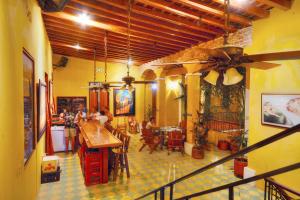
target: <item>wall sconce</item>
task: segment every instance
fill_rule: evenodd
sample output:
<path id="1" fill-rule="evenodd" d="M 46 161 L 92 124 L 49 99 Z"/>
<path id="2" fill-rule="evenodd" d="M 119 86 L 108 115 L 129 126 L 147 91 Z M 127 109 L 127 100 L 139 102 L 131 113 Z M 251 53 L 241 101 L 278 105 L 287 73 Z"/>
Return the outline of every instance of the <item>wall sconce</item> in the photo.
<path id="1" fill-rule="evenodd" d="M 157 90 L 157 84 L 152 84 L 151 86 L 152 90 Z"/>
<path id="2" fill-rule="evenodd" d="M 178 81 L 173 81 L 169 80 L 167 84 L 168 88 L 168 89 L 173 90 L 177 89 L 178 85 Z"/>

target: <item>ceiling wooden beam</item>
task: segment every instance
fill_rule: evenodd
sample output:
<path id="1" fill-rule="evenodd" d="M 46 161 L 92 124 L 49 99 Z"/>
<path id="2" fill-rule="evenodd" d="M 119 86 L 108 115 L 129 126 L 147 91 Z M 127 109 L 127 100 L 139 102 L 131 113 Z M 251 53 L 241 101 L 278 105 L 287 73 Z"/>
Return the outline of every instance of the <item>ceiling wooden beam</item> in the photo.
<path id="1" fill-rule="evenodd" d="M 203 16 L 198 13 L 186 8 L 177 6 L 177 5 L 169 3 L 165 1 L 157 0 L 134 0 L 137 2 L 143 3 L 160 9 L 173 13 L 174 13 L 181 16 L 190 18 L 200 22 L 200 23 L 204 23 L 208 25 L 213 26 L 231 31 L 235 31 L 236 29 L 232 27 L 225 27 L 223 21 L 213 19 L 215 18 L 210 18 Z"/>
<path id="2" fill-rule="evenodd" d="M 131 55 L 135 55 L 156 56 L 164 56 L 165 54 L 148 51 L 142 51 L 135 49 L 130 49 Z M 59 38 L 57 38 L 53 40 L 52 39 L 51 44 L 59 46 L 63 46 L 73 48 L 74 44 L 73 43 L 58 39 Z M 104 49 L 98 46 L 94 46 L 86 43 L 80 43 L 80 47 L 81 46 L 86 49 L 91 51 L 96 48 L 98 53 L 99 52 L 104 53 Z M 128 49 L 124 48 L 120 48 L 115 46 L 111 46 L 111 47 L 115 47 L 108 50 L 108 53 L 126 53 Z"/>
<path id="3" fill-rule="evenodd" d="M 177 2 L 193 8 L 206 13 L 218 16 L 219 17 L 224 18 L 224 10 L 209 6 L 198 0 L 174 0 L 172 1 Z M 252 24 L 251 20 L 248 19 L 248 18 L 232 13 L 230 15 L 230 21 L 241 24 L 243 26 L 248 26 Z"/>
<path id="4" fill-rule="evenodd" d="M 256 0 L 256 1 L 270 6 L 273 7 L 283 10 L 289 10 L 291 8 L 292 4 L 293 3 L 289 0 Z"/>
<path id="5" fill-rule="evenodd" d="M 54 31 L 56 31 L 62 29 L 67 30 L 67 32 L 62 32 L 65 34 L 58 34 L 63 37 L 67 34 L 73 34 L 77 33 L 77 37 L 85 36 L 90 40 L 98 42 L 102 42 L 104 38 L 104 31 L 100 31 L 97 29 L 90 27 L 86 27 L 86 29 L 80 29 L 77 24 L 69 23 L 63 20 L 58 20 L 54 18 L 49 17 L 45 16 L 43 20 L 47 23 L 47 27 L 54 27 Z M 180 48 L 171 47 L 170 45 L 161 44 L 159 41 L 155 42 L 150 42 L 147 40 L 143 40 L 132 37 L 131 36 L 131 41 L 132 45 L 147 46 L 154 46 L 159 50 L 165 51 L 172 52 L 180 50 Z M 123 43 L 127 44 L 127 37 L 123 35 L 117 34 L 109 31 L 108 38 L 110 41 L 114 41 L 119 43 Z M 76 38 L 73 38 L 75 41 L 76 43 Z M 50 31 L 52 30 L 51 28 Z"/>
<path id="6" fill-rule="evenodd" d="M 157 18 L 154 18 L 137 13 L 132 13 L 132 23 L 140 22 L 149 25 L 149 24 L 155 27 L 171 30 L 177 32 L 186 33 L 184 34 L 201 37 L 207 39 L 211 39 L 215 36 L 210 33 L 184 28 L 184 29 L 179 25 L 177 24 L 164 21 Z M 105 14 L 107 16 L 106 12 L 107 13 L 111 14 L 109 16 L 116 18 L 120 17 L 127 18 L 127 10 L 123 8 L 125 7 L 123 6 L 115 6 L 115 4 L 107 4 L 100 2 L 95 3 L 95 1 L 91 0 L 79 1 L 81 0 L 74 0 L 67 5 L 69 6 L 78 6 L 82 8 L 80 9 L 87 8 L 88 10 L 92 10 L 94 9 L 99 13 Z M 76 2 L 77 3 L 72 3 L 72 2 Z"/>
<path id="7" fill-rule="evenodd" d="M 193 39 L 192 37 L 188 38 L 183 38 L 174 34 L 169 34 L 165 32 L 159 31 L 155 29 L 154 30 L 146 27 L 137 26 L 134 24 L 132 24 L 131 27 L 131 33 L 133 34 L 140 35 L 140 33 L 144 34 L 145 35 L 156 36 L 156 37 L 168 40 L 171 40 L 177 43 L 184 43 L 189 45 L 191 44 L 195 44 L 199 42 L 199 40 Z M 110 25 L 118 26 L 123 28 L 127 28 L 127 19 L 121 20 L 117 20 L 106 18 L 93 16 L 93 20 Z M 65 8 L 64 11 L 72 15 L 76 15 L 76 13 L 74 9 L 69 8 Z M 204 41 L 202 40 L 204 39 L 200 40 L 200 41 Z"/>
<path id="8" fill-rule="evenodd" d="M 141 18 L 132 18 L 131 21 L 132 26 L 133 26 L 146 29 L 150 31 L 154 30 L 160 33 L 167 34 L 172 37 L 172 36 L 176 36 L 185 39 L 201 41 L 205 41 L 208 39 L 212 39 L 212 37 L 204 34 L 191 32 L 189 31 L 184 30 L 180 30 L 180 31 L 172 26 L 167 26 L 161 25 L 158 23 L 154 23 L 150 21 L 141 20 Z M 89 13 L 94 16 L 107 18 L 110 19 L 124 23 L 127 22 L 127 18 L 126 13 L 114 12 L 109 12 L 104 8 L 97 5 L 91 4 L 87 2 L 83 2 L 82 4 L 90 6 L 89 7 Z M 72 2 L 66 6 L 66 8 L 70 8 L 77 11 L 81 11 L 82 9 L 82 5 L 78 3 L 72 3 Z"/>
<path id="9" fill-rule="evenodd" d="M 230 5 L 232 8 L 240 10 L 246 12 L 248 14 L 260 17 L 261 18 L 265 18 L 269 17 L 270 13 L 268 10 L 265 10 L 254 5 L 249 4 L 249 5 L 246 6 L 239 2 L 235 0 L 236 1 L 231 0 L 233 1 L 230 1 Z M 211 1 L 216 2 L 220 4 L 224 5 L 224 0 L 213 0 Z"/>
<path id="10" fill-rule="evenodd" d="M 220 30 L 207 27 L 200 23 L 191 22 L 191 21 L 178 16 L 170 15 L 154 10 L 149 10 L 143 7 L 142 7 L 135 4 L 132 7 L 132 15 L 133 17 L 135 12 L 136 13 L 153 18 L 155 18 L 161 20 L 170 22 L 177 25 L 182 26 L 182 28 L 186 27 L 187 28 L 196 30 L 200 31 L 219 36 L 224 32 Z M 127 6 L 128 1 L 124 0 L 108 0 L 110 1 L 104 0 L 97 0 L 97 2 L 101 2 L 106 4 L 127 10 L 128 4 Z"/>
<path id="11" fill-rule="evenodd" d="M 151 42 L 159 41 L 168 45 L 186 48 L 191 46 L 192 45 L 188 43 L 184 43 L 181 41 L 175 41 L 171 39 L 162 38 L 161 36 L 157 35 L 152 35 L 149 33 L 145 33 L 141 31 L 131 30 L 131 36 L 134 37 L 141 38 L 143 39 L 153 41 Z M 106 24 L 101 22 L 95 21 L 91 21 L 90 25 L 96 28 L 98 28 L 102 30 L 105 30 L 117 33 L 124 35 L 127 35 L 127 29 L 122 27 L 110 24 Z M 44 15 L 55 17 L 59 19 L 63 19 L 72 21 L 76 21 L 76 16 L 67 13 L 61 12 L 57 13 L 44 13 Z"/>
<path id="12" fill-rule="evenodd" d="M 59 54 L 68 56 L 83 57 L 87 59 L 93 60 L 94 53 L 92 52 L 85 51 L 79 50 L 63 47 L 59 48 L 56 48 L 53 50 L 55 54 Z M 127 63 L 127 57 L 126 55 L 121 57 L 120 55 L 112 55 L 107 59 L 109 60 L 113 59 L 121 61 L 124 63 Z M 148 58 L 134 57 L 133 55 L 133 62 L 136 63 L 144 63 L 148 61 L 150 61 L 154 58 Z M 100 61 L 104 61 L 105 59 L 104 54 L 98 54 L 97 52 L 96 57 L 97 57 L 96 59 Z"/>

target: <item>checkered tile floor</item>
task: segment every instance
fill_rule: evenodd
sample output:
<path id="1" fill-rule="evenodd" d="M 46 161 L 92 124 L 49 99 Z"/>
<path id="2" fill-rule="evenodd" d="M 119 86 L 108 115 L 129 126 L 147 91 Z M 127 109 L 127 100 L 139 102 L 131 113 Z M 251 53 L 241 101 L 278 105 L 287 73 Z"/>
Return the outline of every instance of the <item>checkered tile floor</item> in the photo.
<path id="1" fill-rule="evenodd" d="M 220 151 L 216 149 L 210 151 L 206 151 L 205 159 L 201 160 L 194 159 L 187 155 L 182 156 L 180 152 L 173 152 L 168 156 L 166 150 L 158 150 L 150 154 L 147 148 L 144 148 L 142 152 L 137 152 L 140 146 L 139 135 L 132 135 L 128 157 L 129 159 L 131 177 L 128 180 L 125 173 L 119 177 L 114 183 L 111 176 L 109 183 L 104 185 L 98 185 L 85 187 L 77 153 L 73 155 L 70 153 L 67 155 L 63 153 L 58 154 L 62 171 L 60 182 L 42 184 L 37 200 L 104 200 L 133 199 L 168 182 L 180 177 L 199 168 L 228 155 L 228 152 Z M 233 175 L 232 169 L 233 163 L 229 162 L 224 165 L 219 166 L 204 173 L 175 185 L 175 198 L 190 194 L 231 182 L 237 180 Z M 254 200 L 263 199 L 263 191 L 248 185 L 235 188 L 235 200 Z M 228 191 L 222 191 L 193 199 L 210 200 L 228 200 Z M 167 189 L 166 194 L 169 194 Z M 155 199 L 149 197 L 148 199 Z"/>

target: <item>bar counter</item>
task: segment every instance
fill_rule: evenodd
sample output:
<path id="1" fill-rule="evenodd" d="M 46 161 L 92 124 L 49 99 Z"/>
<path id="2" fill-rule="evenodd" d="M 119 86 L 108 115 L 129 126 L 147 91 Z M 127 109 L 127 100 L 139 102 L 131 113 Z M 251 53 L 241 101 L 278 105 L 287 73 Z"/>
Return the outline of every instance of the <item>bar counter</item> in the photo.
<path id="1" fill-rule="evenodd" d="M 82 121 L 79 125 L 80 129 L 83 139 L 83 143 L 79 152 L 80 161 L 85 180 L 85 183 L 87 186 L 97 184 L 104 184 L 108 182 L 108 178 L 109 172 L 108 168 L 109 154 L 109 148 L 121 146 L 122 142 L 105 128 L 104 126 L 100 125 L 99 121 L 95 121 L 89 120 L 91 121 Z M 94 153 L 93 152 L 94 150 L 98 150 Z"/>

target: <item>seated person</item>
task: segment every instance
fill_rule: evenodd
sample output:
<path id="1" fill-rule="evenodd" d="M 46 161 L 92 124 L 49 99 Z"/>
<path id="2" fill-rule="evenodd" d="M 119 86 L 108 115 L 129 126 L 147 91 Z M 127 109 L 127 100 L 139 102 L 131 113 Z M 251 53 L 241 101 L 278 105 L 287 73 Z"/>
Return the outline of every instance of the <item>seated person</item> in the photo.
<path id="1" fill-rule="evenodd" d="M 104 125 L 108 120 L 108 116 L 106 116 L 104 111 L 100 111 L 100 113 L 99 120 L 101 125 Z"/>
<path id="2" fill-rule="evenodd" d="M 96 108 L 91 108 L 90 110 L 89 117 L 88 118 L 92 120 L 99 120 L 100 115 L 101 114 L 94 109 Z"/>
<path id="3" fill-rule="evenodd" d="M 155 126 L 155 118 L 153 117 L 151 117 L 149 121 L 146 125 L 146 129 L 153 129 Z"/>
<path id="4" fill-rule="evenodd" d="M 102 110 L 104 111 L 106 116 L 108 117 L 108 121 L 106 122 L 111 123 L 113 120 L 113 116 L 110 112 L 108 107 L 106 107 Z"/>

